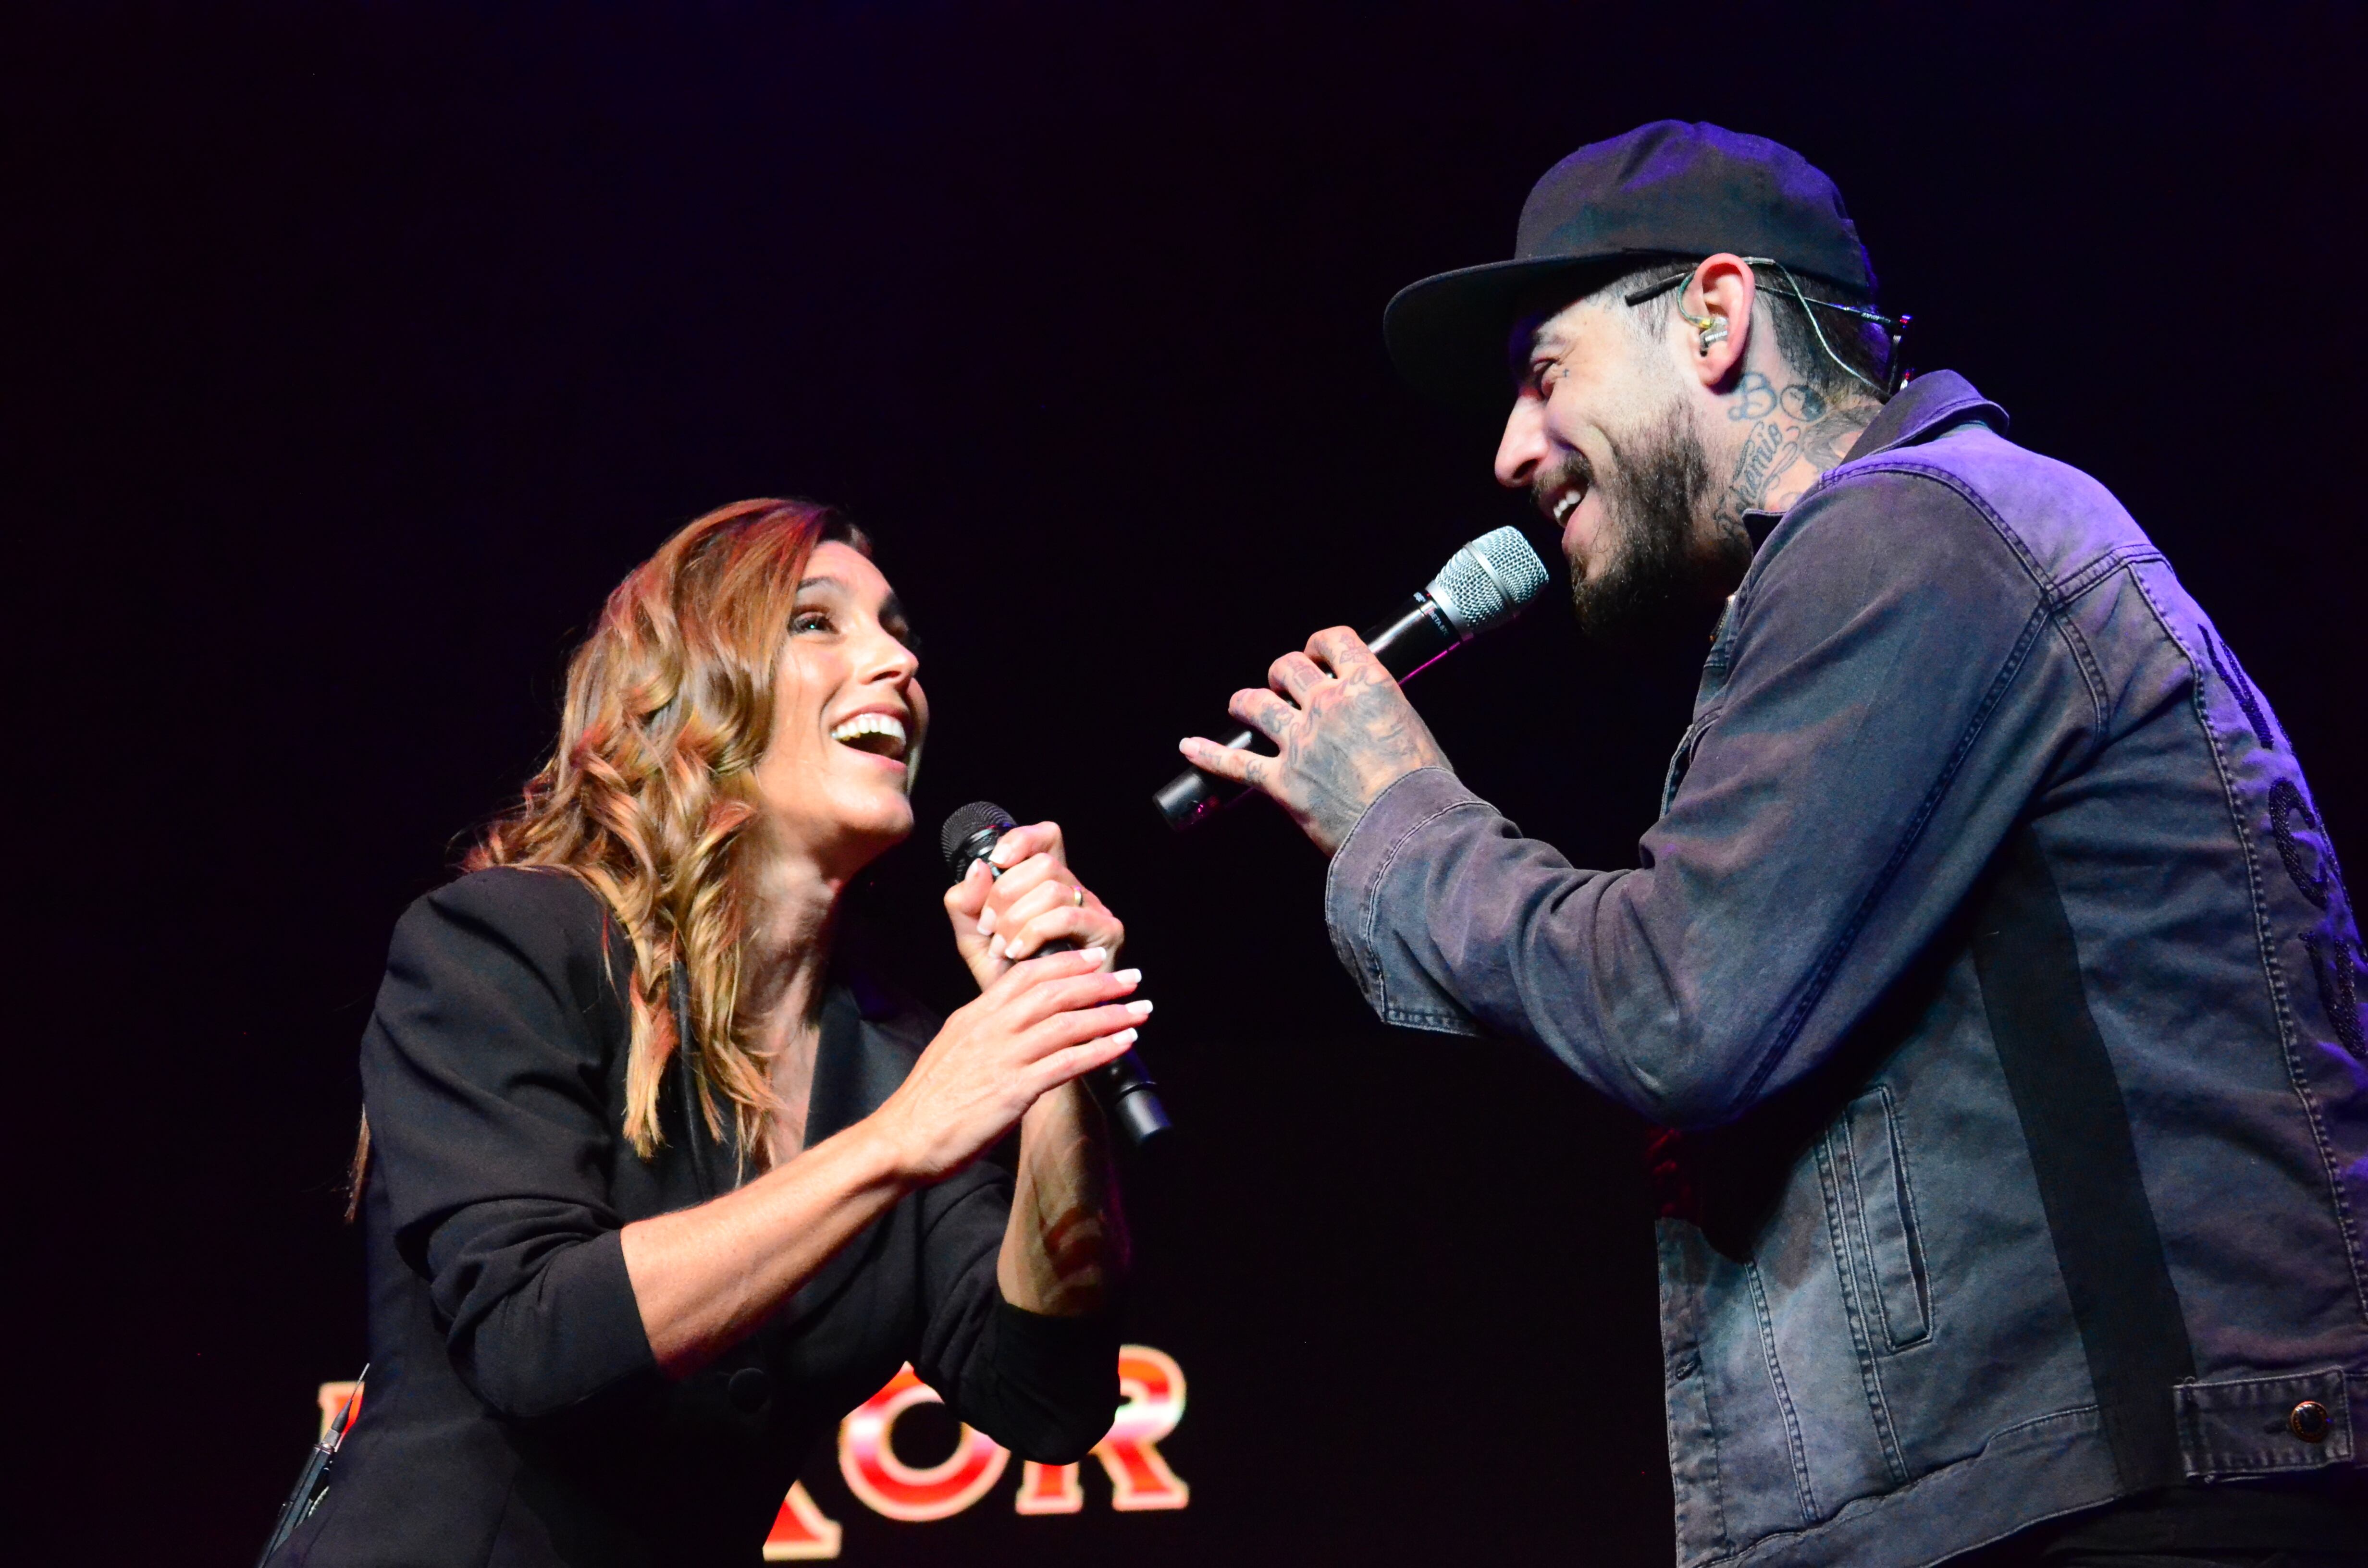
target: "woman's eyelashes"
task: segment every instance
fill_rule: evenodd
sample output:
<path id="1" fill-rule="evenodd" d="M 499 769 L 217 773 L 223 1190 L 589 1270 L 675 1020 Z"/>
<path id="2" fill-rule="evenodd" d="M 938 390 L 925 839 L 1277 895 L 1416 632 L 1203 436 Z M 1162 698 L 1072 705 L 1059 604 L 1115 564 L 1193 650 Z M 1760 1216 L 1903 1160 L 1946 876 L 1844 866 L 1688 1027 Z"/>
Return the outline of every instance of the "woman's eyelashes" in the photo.
<path id="1" fill-rule="evenodd" d="M 790 623 L 791 634 L 798 636 L 834 635 L 847 631 L 838 613 L 830 608 L 811 608 L 794 611 Z M 882 619 L 878 628 L 917 659 L 921 651 L 920 641 L 910 626 L 900 619 Z"/>

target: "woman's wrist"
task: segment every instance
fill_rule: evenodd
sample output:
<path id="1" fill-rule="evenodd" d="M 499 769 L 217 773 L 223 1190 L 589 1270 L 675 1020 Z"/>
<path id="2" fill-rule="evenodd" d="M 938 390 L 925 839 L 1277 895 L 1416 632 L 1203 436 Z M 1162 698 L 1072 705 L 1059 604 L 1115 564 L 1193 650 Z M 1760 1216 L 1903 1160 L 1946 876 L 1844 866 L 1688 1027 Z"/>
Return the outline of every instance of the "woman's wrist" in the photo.
<path id="1" fill-rule="evenodd" d="M 928 1167 L 927 1141 L 915 1136 L 893 1101 L 847 1128 L 825 1142 L 846 1144 L 845 1156 L 853 1163 L 853 1185 L 891 1188 L 898 1197 L 929 1185 L 939 1175 Z"/>
<path id="2" fill-rule="evenodd" d="M 1041 1097 L 1024 1117 L 1013 1216 L 998 1264 L 998 1281 L 1007 1302 L 1031 1312 L 1071 1318 L 1103 1310 L 1127 1249 L 1110 1184 L 1100 1111 L 1081 1083 L 1072 1082 Z"/>
<path id="3" fill-rule="evenodd" d="M 1096 1142 L 1102 1127 L 1099 1111 L 1082 1078 L 1065 1083 L 1040 1096 L 1022 1116 L 1019 1130 L 1023 1154 L 1041 1146 L 1046 1153 L 1072 1154 L 1074 1145 L 1090 1145 Z"/>

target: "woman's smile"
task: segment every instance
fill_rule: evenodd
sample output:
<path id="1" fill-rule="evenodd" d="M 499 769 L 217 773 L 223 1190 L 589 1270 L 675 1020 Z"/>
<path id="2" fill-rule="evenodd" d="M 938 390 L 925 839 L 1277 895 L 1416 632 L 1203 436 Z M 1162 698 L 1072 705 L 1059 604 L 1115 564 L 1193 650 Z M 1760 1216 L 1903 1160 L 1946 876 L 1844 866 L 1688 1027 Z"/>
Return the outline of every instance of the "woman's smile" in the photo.
<path id="1" fill-rule="evenodd" d="M 830 739 L 860 753 L 894 765 L 902 772 L 908 749 L 907 716 L 902 709 L 877 708 L 865 710 L 841 719 L 829 731 Z"/>

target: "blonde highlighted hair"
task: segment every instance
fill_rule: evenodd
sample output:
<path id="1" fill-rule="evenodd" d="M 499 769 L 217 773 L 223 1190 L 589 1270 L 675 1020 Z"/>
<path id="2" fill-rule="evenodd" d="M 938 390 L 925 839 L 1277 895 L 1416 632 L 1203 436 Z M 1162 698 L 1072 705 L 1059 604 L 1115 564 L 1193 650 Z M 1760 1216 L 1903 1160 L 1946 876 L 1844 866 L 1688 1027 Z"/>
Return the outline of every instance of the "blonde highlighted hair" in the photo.
<path id="1" fill-rule="evenodd" d="M 749 892 L 739 869 L 741 838 L 759 811 L 752 773 L 770 742 L 777 672 L 798 588 L 815 544 L 830 540 L 870 552 L 862 532 L 829 508 L 797 500 L 753 499 L 717 508 L 686 526 L 618 586 L 570 665 L 559 736 L 549 762 L 527 783 L 520 802 L 492 824 L 463 862 L 467 871 L 499 866 L 554 869 L 580 878 L 603 898 L 632 951 L 623 1132 L 643 1159 L 663 1145 L 658 1109 L 666 1073 L 677 1050 L 672 996 L 677 962 L 687 976 L 687 1012 L 700 1046 L 698 1113 L 719 1136 L 722 1114 L 733 1120 L 737 1148 L 761 1154 L 775 1100 L 766 1060 L 747 1047 L 738 1013 Z"/>

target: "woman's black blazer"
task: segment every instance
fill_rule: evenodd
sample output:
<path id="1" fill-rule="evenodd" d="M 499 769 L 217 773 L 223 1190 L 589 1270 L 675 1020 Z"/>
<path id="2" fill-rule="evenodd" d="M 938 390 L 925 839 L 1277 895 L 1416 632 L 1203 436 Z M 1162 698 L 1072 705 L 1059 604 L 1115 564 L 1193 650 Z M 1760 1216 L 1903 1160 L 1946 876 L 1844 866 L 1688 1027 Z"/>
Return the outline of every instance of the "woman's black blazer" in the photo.
<path id="1" fill-rule="evenodd" d="M 674 1383 L 656 1369 L 622 1262 L 619 1232 L 629 1221 L 692 1205 L 734 1183 L 734 1156 L 703 1138 L 693 1155 L 675 1076 L 663 1105 L 664 1149 L 644 1163 L 621 1135 L 631 949 L 597 893 L 564 872 L 503 869 L 469 875 L 416 903 L 400 922 L 360 1060 L 373 1146 L 364 1199 L 371 1369 L 362 1407 L 317 1506 L 277 1561 L 316 1565 L 753 1565 L 784 1494 L 807 1454 L 907 1359 L 959 1415 L 1027 1459 L 1074 1461 L 1106 1432 L 1118 1401 L 1113 1324 L 1037 1317 L 1001 1301 L 995 1267 L 1012 1194 L 1009 1175 L 986 1161 L 904 1200 L 849 1244 L 765 1326 L 704 1370 Z M 863 1001 L 841 984 L 827 1002 L 807 1128 L 815 1142 L 871 1112 L 902 1080 L 934 1030 L 926 1017 Z"/>

